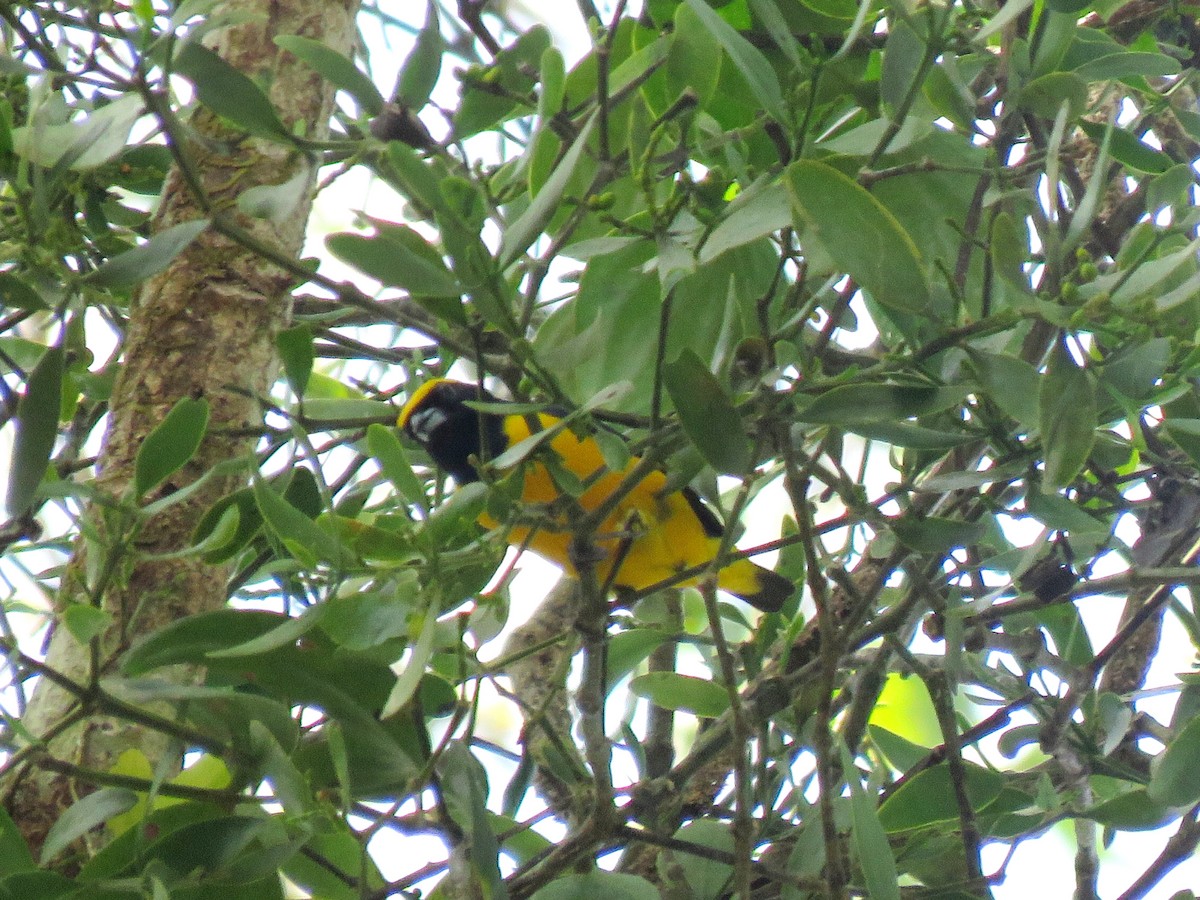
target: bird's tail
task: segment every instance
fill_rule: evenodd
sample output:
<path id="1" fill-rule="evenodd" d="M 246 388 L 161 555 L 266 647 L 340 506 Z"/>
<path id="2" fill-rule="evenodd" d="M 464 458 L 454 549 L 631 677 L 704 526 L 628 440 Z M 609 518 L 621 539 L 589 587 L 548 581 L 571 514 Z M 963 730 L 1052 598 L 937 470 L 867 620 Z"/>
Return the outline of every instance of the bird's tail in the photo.
<path id="1" fill-rule="evenodd" d="M 764 612 L 777 612 L 796 590 L 792 581 L 777 573 L 756 564 L 747 559 L 737 559 L 718 573 L 718 586 Z"/>

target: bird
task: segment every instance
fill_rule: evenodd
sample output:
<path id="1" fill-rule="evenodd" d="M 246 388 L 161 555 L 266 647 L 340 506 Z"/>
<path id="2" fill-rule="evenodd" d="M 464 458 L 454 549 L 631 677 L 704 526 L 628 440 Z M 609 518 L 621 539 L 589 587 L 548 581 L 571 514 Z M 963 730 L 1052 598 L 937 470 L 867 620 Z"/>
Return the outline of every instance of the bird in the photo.
<path id="1" fill-rule="evenodd" d="M 529 406 L 511 404 L 513 412 L 496 412 L 497 397 L 476 385 L 441 378 L 428 380 L 413 391 L 399 414 L 397 425 L 461 486 L 481 480 L 475 463 L 492 460 L 539 430 L 554 432 L 521 465 L 520 505 L 539 514 L 520 517 L 506 532 L 507 543 L 528 548 L 572 574 L 579 575 L 580 555 L 572 523 L 610 498 L 641 460 L 632 454 L 622 470 L 609 469 L 596 440 L 564 426 L 562 417 L 550 411 L 528 412 Z M 711 564 L 722 546 L 724 529 L 719 519 L 692 488 L 671 489 L 666 472 L 652 469 L 621 497 L 595 530 L 587 556 L 599 581 L 614 589 L 641 592 L 663 583 L 685 586 L 698 583 L 704 572 L 680 579 L 681 573 Z M 791 580 L 742 556 L 723 564 L 716 574 L 717 586 L 764 612 L 777 612 L 796 590 Z M 566 468 L 584 487 L 571 503 L 551 473 Z M 502 524 L 485 512 L 478 519 L 485 528 L 494 529 Z M 490 405 L 486 412 L 467 405 L 476 401 Z M 544 463 L 546 447 L 558 460 Z"/>

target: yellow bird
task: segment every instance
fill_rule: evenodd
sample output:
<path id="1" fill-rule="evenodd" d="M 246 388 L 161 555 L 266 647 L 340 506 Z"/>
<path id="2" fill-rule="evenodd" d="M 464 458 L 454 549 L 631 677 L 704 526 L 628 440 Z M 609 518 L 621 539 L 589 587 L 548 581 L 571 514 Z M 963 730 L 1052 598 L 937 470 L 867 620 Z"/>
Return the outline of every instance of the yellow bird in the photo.
<path id="1" fill-rule="evenodd" d="M 667 476 L 659 471 L 650 472 L 620 499 L 596 530 L 593 539 L 595 576 L 613 587 L 641 591 L 679 576 L 680 572 L 709 564 L 718 554 L 724 531 L 720 521 L 691 488 L 667 492 Z M 477 411 L 466 404 L 471 401 L 497 402 L 495 397 L 473 385 L 438 378 L 425 383 L 412 394 L 398 418 L 398 425 L 461 485 L 480 479 L 471 460 L 491 460 L 534 433 L 531 422 L 546 430 L 554 428 L 562 419 L 548 413 L 506 413 Z M 536 525 L 517 524 L 509 529 L 508 543 L 526 547 L 570 572 L 577 573 L 572 547 L 575 537 L 570 519 L 581 510 L 593 511 L 616 491 L 627 473 L 641 461 L 633 456 L 622 471 L 608 470 L 596 441 L 563 427 L 547 442 L 559 465 L 569 471 L 586 487 L 575 503 L 556 504 L 563 493 L 539 455 L 548 452 L 543 445 L 522 463 L 520 503 L 546 512 Z M 796 589 L 787 578 L 740 557 L 723 566 L 717 574 L 717 585 L 763 611 L 776 612 Z M 495 528 L 500 524 L 485 513 L 479 520 L 484 527 Z M 675 584 L 695 584 L 696 577 Z"/>

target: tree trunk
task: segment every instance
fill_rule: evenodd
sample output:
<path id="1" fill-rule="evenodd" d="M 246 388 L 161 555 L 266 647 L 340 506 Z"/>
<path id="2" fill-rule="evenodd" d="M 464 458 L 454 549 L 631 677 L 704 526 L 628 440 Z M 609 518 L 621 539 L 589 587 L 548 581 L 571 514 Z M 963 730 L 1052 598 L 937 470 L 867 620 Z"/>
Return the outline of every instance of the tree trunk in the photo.
<path id="1" fill-rule="evenodd" d="M 123 366 L 113 391 L 96 486 L 107 498 L 128 497 L 140 442 L 181 397 L 205 398 L 212 407 L 207 434 L 193 460 L 146 499 L 155 500 L 196 480 L 216 464 L 252 452 L 262 418 L 261 399 L 271 386 L 275 371 L 274 338 L 289 317 L 293 276 L 210 227 L 161 273 L 143 282 L 133 299 L 125 337 Z M 86 514 L 93 537 L 78 541 L 58 598 L 58 611 L 75 602 L 98 605 L 111 616 L 112 626 L 89 647 L 80 644 L 63 626 L 54 630 L 46 665 L 85 690 L 110 671 L 120 653 L 138 638 L 186 615 L 219 608 L 226 602 L 227 567 L 210 565 L 197 558 L 160 558 L 188 546 L 198 517 L 216 500 L 245 481 L 241 474 L 212 479 L 189 497 L 131 531 L 114 508 L 95 503 Z M 201 107 L 190 119 L 191 132 L 172 131 L 170 137 L 179 154 L 191 161 L 186 174 L 177 164 L 168 175 L 153 231 L 207 216 L 220 216 L 283 256 L 295 259 L 301 249 L 316 176 L 315 159 L 285 145 L 252 139 Z M 31 734 L 45 740 L 48 755 L 77 767 L 73 778 L 37 765 L 38 753 L 10 772 L 3 787 L 6 806 L 36 854 L 51 826 L 74 800 L 91 789 L 85 771 L 108 772 L 122 751 L 138 749 L 154 764 L 179 754 L 166 735 L 102 714 L 75 692 L 42 677 L 22 722 Z M 334 91 L 312 69 L 273 44 L 277 35 L 301 33 L 348 55 L 353 38 L 356 0 L 244 0 L 237 12 L 255 7 L 256 17 L 210 35 L 210 46 L 228 63 L 270 89 L 269 96 L 287 127 L 317 141 L 327 136 Z M 253 219 L 238 212 L 235 200 L 251 187 L 284 183 L 301 173 L 309 180 L 294 209 L 277 220 Z M 88 714 L 67 728 L 61 725 L 81 712 Z"/>

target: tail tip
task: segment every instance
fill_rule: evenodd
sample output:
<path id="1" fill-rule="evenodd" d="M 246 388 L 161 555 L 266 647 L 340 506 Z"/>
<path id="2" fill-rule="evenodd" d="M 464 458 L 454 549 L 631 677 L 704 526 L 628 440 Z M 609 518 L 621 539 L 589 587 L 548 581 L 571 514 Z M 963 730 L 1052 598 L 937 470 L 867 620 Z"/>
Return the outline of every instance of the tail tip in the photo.
<path id="1" fill-rule="evenodd" d="M 773 571 L 761 567 L 757 573 L 758 579 L 758 590 L 752 593 L 746 594 L 739 593 L 741 599 L 758 609 L 767 613 L 778 612 L 787 600 L 794 594 L 796 587 L 791 580 Z"/>

